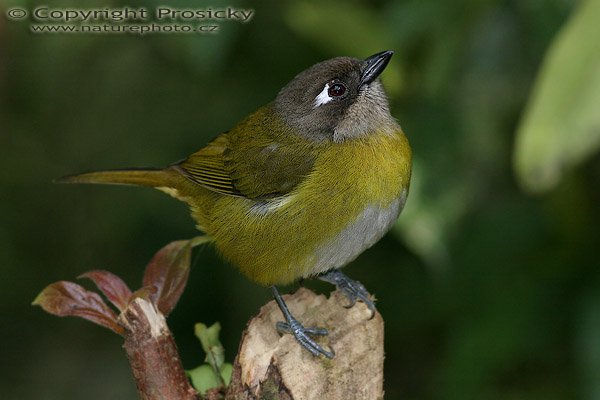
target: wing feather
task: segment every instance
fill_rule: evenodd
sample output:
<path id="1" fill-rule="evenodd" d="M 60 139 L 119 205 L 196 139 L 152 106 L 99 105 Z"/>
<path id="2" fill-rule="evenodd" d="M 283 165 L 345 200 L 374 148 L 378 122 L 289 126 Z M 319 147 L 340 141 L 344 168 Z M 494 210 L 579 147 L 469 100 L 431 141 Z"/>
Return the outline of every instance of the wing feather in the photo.
<path id="1" fill-rule="evenodd" d="M 263 123 L 258 126 L 251 123 L 252 117 L 241 123 L 233 130 L 220 135 L 207 145 L 177 165 L 184 175 L 192 181 L 217 193 L 234 196 L 240 196 L 259 200 L 279 197 L 292 191 L 312 170 L 315 159 L 314 143 L 285 131 L 280 124 L 275 124 L 266 117 L 261 109 L 257 118 Z"/>

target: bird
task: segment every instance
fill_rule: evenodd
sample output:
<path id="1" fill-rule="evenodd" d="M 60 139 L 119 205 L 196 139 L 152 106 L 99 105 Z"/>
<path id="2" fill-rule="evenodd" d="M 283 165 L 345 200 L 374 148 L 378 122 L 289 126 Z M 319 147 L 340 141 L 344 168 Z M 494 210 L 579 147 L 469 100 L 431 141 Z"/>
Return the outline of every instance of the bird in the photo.
<path id="1" fill-rule="evenodd" d="M 384 236 L 392 227 L 406 203 L 411 179 L 412 153 L 407 137 L 391 113 L 387 96 L 379 78 L 394 53 L 389 49 L 363 59 L 348 57 L 335 57 L 313 65 L 298 74 L 280 90 L 273 101 L 259 108 L 236 125 L 181 161 L 159 169 L 122 169 L 76 174 L 57 179 L 62 183 L 122 184 L 156 188 L 188 204 L 197 226 L 215 246 L 224 259 L 234 265 L 249 279 L 270 288 L 285 320 L 277 322 L 276 329 L 282 334 L 289 333 L 314 356 L 334 357 L 336 351 L 322 347 L 313 337 L 328 335 L 327 328 L 305 327 L 289 310 L 277 286 L 312 277 L 334 284 L 350 300 L 349 307 L 360 301 L 365 303 L 374 316 L 375 306 L 369 293 L 361 283 L 348 277 L 340 270 Z"/>

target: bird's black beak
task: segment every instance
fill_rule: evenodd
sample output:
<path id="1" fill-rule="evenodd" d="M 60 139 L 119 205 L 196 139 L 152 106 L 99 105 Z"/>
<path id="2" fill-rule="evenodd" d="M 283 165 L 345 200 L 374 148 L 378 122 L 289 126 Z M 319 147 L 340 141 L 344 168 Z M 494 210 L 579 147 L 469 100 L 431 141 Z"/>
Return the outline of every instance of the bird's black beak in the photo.
<path id="1" fill-rule="evenodd" d="M 381 73 L 385 69 L 391 58 L 394 52 L 390 50 L 375 54 L 369 57 L 363 61 L 363 70 L 361 75 L 360 86 L 364 85 L 369 84 L 375 80 Z"/>

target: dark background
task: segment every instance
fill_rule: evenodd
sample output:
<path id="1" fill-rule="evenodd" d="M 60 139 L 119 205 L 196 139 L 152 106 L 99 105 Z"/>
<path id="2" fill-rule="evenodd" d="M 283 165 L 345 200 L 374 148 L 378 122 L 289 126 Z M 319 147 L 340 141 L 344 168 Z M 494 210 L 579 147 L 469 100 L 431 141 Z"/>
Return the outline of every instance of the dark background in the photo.
<path id="1" fill-rule="evenodd" d="M 3 399 L 135 399 L 135 391 L 119 336 L 82 320 L 54 318 L 29 304 L 47 284 L 99 268 L 111 270 L 137 288 L 144 265 L 156 250 L 169 242 L 197 235 L 185 206 L 156 191 L 137 188 L 53 185 L 53 179 L 69 173 L 126 166 L 162 166 L 186 156 L 266 102 L 298 72 L 319 61 L 343 54 L 363 58 L 387 48 L 397 52 L 383 76 L 393 110 L 414 147 L 414 175 L 407 207 L 395 230 L 345 269 L 378 297 L 378 308 L 386 320 L 386 399 L 600 399 L 600 277 L 597 254 L 600 243 L 600 161 L 595 150 L 578 160 L 546 191 L 531 194 L 527 184 L 519 185 L 513 165 L 516 135 L 546 52 L 577 6 L 575 2 L 560 0 L 485 1 L 453 0 L 278 2 L 221 1 L 169 2 L 172 6 L 195 8 L 229 6 L 255 9 L 255 16 L 249 23 L 223 22 L 217 35 L 30 34 L 27 21 L 11 21 L 3 17 L 8 7 L 33 8 L 41 2 L 3 1 L 0 22 L 0 394 Z M 187 369 L 204 361 L 202 351 L 193 334 L 193 323 L 220 321 L 228 360 L 232 361 L 243 326 L 269 298 L 269 291 L 246 280 L 232 267 L 220 261 L 212 248 L 196 249 L 189 287 L 169 320 Z M 167 2 L 146 0 L 132 4 L 116 1 L 50 2 L 52 7 L 118 7 L 123 5 L 153 7 Z M 308 285 L 326 293 L 328 285 Z M 564 132 L 577 140 L 577 131 Z"/>

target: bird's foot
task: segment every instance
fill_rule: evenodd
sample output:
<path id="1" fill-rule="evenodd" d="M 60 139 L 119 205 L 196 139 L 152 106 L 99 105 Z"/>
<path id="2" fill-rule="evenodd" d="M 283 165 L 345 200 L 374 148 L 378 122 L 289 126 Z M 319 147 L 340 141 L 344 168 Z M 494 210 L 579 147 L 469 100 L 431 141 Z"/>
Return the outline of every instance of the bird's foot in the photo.
<path id="1" fill-rule="evenodd" d="M 314 327 L 308 328 L 304 327 L 301 323 L 292 317 L 291 321 L 285 322 L 277 322 L 276 327 L 281 334 L 288 333 L 293 334 L 296 339 L 301 345 L 315 356 L 323 355 L 330 359 L 334 357 L 334 352 L 326 350 L 312 339 L 309 335 L 325 336 L 328 335 L 328 331 L 323 328 Z"/>
<path id="2" fill-rule="evenodd" d="M 364 286 L 359 282 L 351 279 L 338 269 L 333 269 L 319 276 L 318 279 L 334 284 L 349 300 L 351 303 L 344 307 L 349 308 L 355 305 L 356 301 L 359 300 L 366 304 L 366 305 L 371 312 L 371 319 L 375 315 L 376 309 L 374 302 L 371 297 L 371 296 Z"/>
<path id="3" fill-rule="evenodd" d="M 274 297 L 287 322 L 276 322 L 277 331 L 283 334 L 288 333 L 293 334 L 298 343 L 312 354 L 315 356 L 323 355 L 328 358 L 333 358 L 335 354 L 333 351 L 327 351 L 310 337 L 310 335 L 321 336 L 329 335 L 327 329 L 315 327 L 306 328 L 294 317 L 293 317 L 282 298 L 277 289 L 273 285 L 272 289 Z"/>

